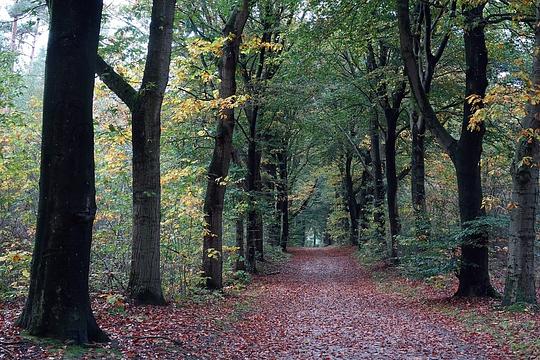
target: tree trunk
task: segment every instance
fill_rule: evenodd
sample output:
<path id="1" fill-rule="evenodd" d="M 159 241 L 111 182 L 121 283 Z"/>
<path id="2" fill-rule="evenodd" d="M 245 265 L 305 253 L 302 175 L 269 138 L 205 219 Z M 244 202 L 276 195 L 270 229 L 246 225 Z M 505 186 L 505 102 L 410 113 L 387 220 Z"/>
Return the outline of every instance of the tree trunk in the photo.
<path id="1" fill-rule="evenodd" d="M 489 296 L 492 290 L 489 284 L 488 261 L 488 234 L 484 231 L 479 231 L 464 238 L 461 247 L 461 263 L 460 267 L 458 296 Z M 472 155 L 473 151 L 468 151 L 458 151 L 455 162 L 458 187 L 459 206 L 461 222 L 464 229 L 470 227 L 468 222 L 476 220 L 485 215 L 484 211 L 481 207 L 482 197 L 483 199 L 480 175 L 479 157 L 478 155 L 475 160 Z"/>
<path id="2" fill-rule="evenodd" d="M 415 216 L 416 237 L 425 239 L 429 237 L 430 231 L 429 217 L 427 216 L 427 212 L 425 188 L 425 136 L 426 132 L 423 116 L 415 110 L 411 110 L 410 123 L 412 137 L 411 166 L 411 192 L 413 209 Z"/>
<path id="3" fill-rule="evenodd" d="M 352 162 L 353 156 L 349 151 L 345 158 L 345 171 L 343 174 L 343 182 L 346 194 L 347 200 L 347 208 L 349 213 L 350 225 L 349 229 L 350 231 L 350 243 L 353 245 L 358 245 L 359 229 L 359 225 L 358 221 L 359 217 L 358 210 L 358 206 L 354 189 L 352 174 Z"/>
<path id="4" fill-rule="evenodd" d="M 261 190 L 261 174 L 260 170 L 261 162 L 261 152 L 257 147 L 258 143 L 257 128 L 258 108 L 254 105 L 251 110 L 247 110 L 246 113 L 250 126 L 250 138 L 248 142 L 247 169 L 247 177 L 246 181 L 249 200 L 248 208 L 247 241 L 247 268 L 252 273 L 256 272 L 256 260 L 264 261 L 264 256 L 262 226 L 262 217 L 258 208 L 257 202 L 257 198 L 260 194 Z"/>
<path id="5" fill-rule="evenodd" d="M 281 224 L 280 245 L 283 251 L 287 251 L 289 232 L 289 207 L 288 184 L 288 156 L 285 143 L 278 153 L 277 155 L 280 180 L 278 184 L 278 197 L 279 209 L 281 220 Z"/>
<path id="6" fill-rule="evenodd" d="M 375 112 L 371 120 L 370 125 L 371 151 L 371 160 L 373 172 L 373 183 L 374 191 L 373 202 L 374 220 L 379 241 L 383 241 L 385 234 L 385 218 L 383 206 L 384 206 L 385 192 L 383 179 L 381 155 L 380 152 L 380 140 L 378 126 L 377 113 Z"/>
<path id="7" fill-rule="evenodd" d="M 169 0 L 165 1 L 153 0 L 148 51 L 143 79 L 136 106 L 132 115 L 133 171 L 133 234 L 132 259 L 128 291 L 130 298 L 134 299 L 139 303 L 160 305 L 165 303 L 161 287 L 160 256 L 160 200 L 161 196 L 160 177 L 160 160 L 161 108 L 165 91 L 168 81 L 171 52 L 173 24 L 176 0 Z"/>
<path id="8" fill-rule="evenodd" d="M 463 228 L 468 228 L 468 222 L 477 220 L 486 214 L 482 206 L 482 193 L 480 163 L 482 151 L 482 142 L 486 127 L 481 122 L 479 130 L 468 130 L 469 122 L 472 115 L 482 106 L 482 102 L 472 104 L 471 95 L 483 100 L 488 83 L 487 76 L 488 53 L 485 40 L 483 16 L 484 5 L 464 9 L 465 25 L 464 37 L 466 68 L 466 89 L 463 120 L 461 134 L 453 159 L 456 170 L 458 189 L 460 217 Z M 488 234 L 484 231 L 479 231 L 466 237 L 461 247 L 461 260 L 457 296 L 494 296 L 496 293 L 490 283 L 488 260 Z"/>
<path id="9" fill-rule="evenodd" d="M 102 1 L 68 1 L 61 2 L 49 2 L 51 18 L 46 63 L 46 70 L 43 106 L 43 126 L 39 205 L 35 245 L 33 255 L 29 292 L 26 304 L 18 322 L 30 335 L 68 340 L 81 344 L 97 341 L 108 341 L 107 335 L 99 329 L 90 307 L 88 284 L 92 228 L 96 210 L 93 148 L 94 143 L 92 107 L 95 68 L 102 7 Z"/>
<path id="10" fill-rule="evenodd" d="M 539 186 L 539 174 L 538 165 L 540 161 L 540 150 L 537 136 L 540 131 L 540 105 L 538 104 L 537 93 L 540 83 L 540 6 L 537 1 L 536 6 L 535 45 L 533 51 L 533 68 L 531 97 L 537 101 L 533 104 L 529 102 L 528 109 L 528 114 L 522 121 L 522 129 L 531 132 L 521 136 L 516 147 L 515 157 L 512 166 L 513 188 L 512 201 L 517 207 L 511 210 L 512 221 L 509 242 L 508 267 L 503 304 L 509 305 L 521 302 L 537 304 L 535 280 L 535 246 L 536 230 L 535 225 Z"/>
<path id="11" fill-rule="evenodd" d="M 302 220 L 301 227 L 301 241 L 302 247 L 306 247 L 306 240 L 307 238 L 306 233 L 306 229 L 305 220 Z"/>
<path id="12" fill-rule="evenodd" d="M 398 262 L 398 251 L 397 236 L 399 235 L 401 228 L 398 207 L 397 198 L 398 182 L 396 166 L 396 143 L 397 139 L 396 132 L 398 113 L 394 111 L 387 111 L 385 115 L 387 123 L 387 134 L 385 144 L 386 170 L 387 190 L 387 202 L 390 233 L 390 242 L 388 248 L 388 255 L 391 262 Z"/>
<path id="13" fill-rule="evenodd" d="M 458 181 L 458 191 L 461 223 L 464 230 L 469 226 L 468 222 L 476 220 L 484 214 L 481 204 L 482 196 L 480 166 L 483 136 L 485 132 L 485 125 L 482 121 L 476 125 L 480 128 L 473 131 L 468 130 L 470 116 L 484 105 L 482 101 L 488 84 L 487 75 L 488 54 L 485 41 L 483 11 L 485 3 L 475 6 L 463 4 L 465 57 L 466 65 L 466 88 L 463 119 L 460 140 L 456 141 L 438 119 L 420 80 L 418 65 L 413 49 L 413 40 L 409 15 L 409 0 L 398 0 L 397 8 L 401 50 L 410 84 L 418 106 L 428 127 L 451 158 L 454 164 Z M 459 279 L 459 286 L 456 296 L 495 296 L 496 292 L 490 284 L 488 264 L 488 237 L 485 232 L 479 231 L 468 236 L 463 240 Z"/>
<path id="14" fill-rule="evenodd" d="M 12 24 L 11 35 L 10 46 L 10 50 L 11 52 L 15 52 L 17 49 L 17 45 L 18 25 L 18 16 L 15 16 L 13 19 Z"/>
<path id="15" fill-rule="evenodd" d="M 140 304 L 148 304 L 161 305 L 165 304 L 161 286 L 160 257 L 160 199 L 161 195 L 160 178 L 160 147 L 161 125 L 161 108 L 168 80 L 171 54 L 173 25 L 176 0 L 157 1 L 153 0 L 148 49 L 142 83 L 139 91 L 134 90 L 129 83 L 101 58 L 97 58 L 96 72 L 100 78 L 130 109 L 132 116 L 132 139 L 133 153 L 132 157 L 133 177 L 133 222 L 131 268 L 127 292 L 128 296 Z"/>
<path id="16" fill-rule="evenodd" d="M 236 221 L 236 247 L 238 247 L 237 255 L 238 257 L 235 264 L 235 271 L 245 271 L 246 269 L 245 261 L 244 242 L 244 221 L 243 217 L 239 217 Z"/>
<path id="17" fill-rule="evenodd" d="M 279 180 L 277 172 L 277 165 L 272 162 L 266 166 L 266 170 L 271 180 L 268 181 L 266 186 L 270 197 L 273 204 L 273 211 L 272 216 L 273 220 L 268 224 L 268 240 L 270 245 L 275 246 L 280 246 L 280 239 L 281 219 L 279 209 L 279 204 L 278 199 L 276 194 L 277 190 L 277 184 Z"/>
<path id="18" fill-rule="evenodd" d="M 161 107 L 165 90 L 168 80 L 171 48 L 175 1 L 154 1 L 152 8 L 152 20 L 150 26 L 149 47 L 143 79 L 137 102 L 132 114 L 133 172 L 133 233 L 132 260 L 128 290 L 129 296 L 139 303 L 148 304 L 165 304 L 161 287 L 160 260 L 160 161 Z"/>
<path id="19" fill-rule="evenodd" d="M 358 205 L 359 229 L 360 234 L 359 237 L 359 244 L 361 240 L 363 242 L 368 240 L 365 236 L 366 232 L 369 228 L 369 219 L 368 215 L 367 208 L 373 188 L 369 183 L 370 181 L 370 173 L 365 169 L 362 173 Z"/>
<path id="20" fill-rule="evenodd" d="M 220 110 L 217 120 L 217 128 L 214 149 L 208 172 L 208 180 L 204 206 L 205 234 L 203 240 L 203 270 L 206 281 L 206 288 L 214 290 L 222 288 L 222 236 L 223 224 L 222 220 L 225 190 L 224 180 L 228 174 L 232 152 L 232 141 L 235 122 L 234 109 L 226 108 Z M 236 72 L 242 33 L 247 20 L 249 9 L 249 0 L 243 0 L 241 8 L 234 9 L 223 31 L 223 36 L 227 39 L 223 46 L 223 53 L 219 66 L 219 71 L 221 82 L 219 96 L 223 99 L 236 95 Z"/>

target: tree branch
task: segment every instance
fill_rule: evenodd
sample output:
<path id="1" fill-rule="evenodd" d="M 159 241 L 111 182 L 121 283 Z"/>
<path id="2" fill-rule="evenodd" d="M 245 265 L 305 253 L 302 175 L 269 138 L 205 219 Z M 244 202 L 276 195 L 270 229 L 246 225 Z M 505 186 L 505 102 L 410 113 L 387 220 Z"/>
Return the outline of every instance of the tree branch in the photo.
<path id="1" fill-rule="evenodd" d="M 96 73 L 99 77 L 113 93 L 115 93 L 127 106 L 131 111 L 135 108 L 138 98 L 138 92 L 119 74 L 108 64 L 105 61 L 99 54 L 96 61 Z"/>

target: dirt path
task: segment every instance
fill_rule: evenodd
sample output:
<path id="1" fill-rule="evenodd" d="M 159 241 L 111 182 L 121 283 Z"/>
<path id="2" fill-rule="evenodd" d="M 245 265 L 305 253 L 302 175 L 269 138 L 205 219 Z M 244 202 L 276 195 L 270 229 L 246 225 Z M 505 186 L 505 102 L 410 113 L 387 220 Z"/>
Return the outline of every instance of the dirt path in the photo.
<path id="1" fill-rule="evenodd" d="M 254 310 L 241 321 L 222 334 L 214 345 L 221 347 L 220 358 L 227 359 L 501 359 L 508 358 L 486 339 L 474 339 L 449 319 L 425 309 L 415 307 L 400 296 L 381 293 L 352 257 L 352 249 L 329 249 L 292 249 L 293 257 L 280 274 L 261 279 L 260 294 L 253 305 Z"/>
<path id="2" fill-rule="evenodd" d="M 101 326 L 110 335 L 113 342 L 80 355 L 67 356 L 68 349 L 63 346 L 52 350 L 49 346 L 23 341 L 14 323 L 22 304 L 12 304 L 0 309 L 0 359 L 178 359 L 232 359 L 264 360 L 269 359 L 472 359 L 509 359 L 508 352 L 501 350 L 489 336 L 468 332 L 456 321 L 433 310 L 433 304 L 407 298 L 389 291 L 381 291 L 353 257 L 354 248 L 292 249 L 293 257 L 278 274 L 258 277 L 245 293 L 238 297 L 229 297 L 211 304 L 128 307 L 123 313 L 111 314 L 106 307 L 106 303 L 98 298 L 94 303 L 94 310 Z"/>

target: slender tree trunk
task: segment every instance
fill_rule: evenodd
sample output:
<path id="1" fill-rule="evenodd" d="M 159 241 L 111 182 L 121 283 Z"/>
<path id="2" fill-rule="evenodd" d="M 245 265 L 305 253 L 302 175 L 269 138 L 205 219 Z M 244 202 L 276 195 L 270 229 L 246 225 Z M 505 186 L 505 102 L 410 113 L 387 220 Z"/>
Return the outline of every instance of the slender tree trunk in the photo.
<path id="1" fill-rule="evenodd" d="M 536 230 L 535 226 L 539 187 L 538 183 L 539 179 L 540 149 L 537 136 L 540 131 L 540 107 L 537 97 L 537 93 L 540 83 L 540 2 L 536 1 L 535 45 L 533 52 L 533 74 L 532 79 L 533 89 L 530 96 L 537 101 L 528 105 L 528 114 L 522 121 L 522 127 L 526 135 L 521 135 L 517 145 L 514 160 L 512 165 L 513 187 L 512 201 L 517 207 L 511 210 L 512 219 L 509 243 L 508 266 L 503 304 L 508 305 L 521 302 L 537 304 L 535 280 L 535 250 Z"/>
<path id="2" fill-rule="evenodd" d="M 11 33 L 10 49 L 13 53 L 14 52 L 17 50 L 17 44 L 18 26 L 18 16 L 13 17 Z"/>
<path id="3" fill-rule="evenodd" d="M 429 218 L 427 214 L 425 187 L 425 138 L 426 130 L 423 115 L 419 115 L 416 110 L 411 110 L 410 123 L 412 137 L 411 166 L 411 191 L 413 210 L 415 214 L 415 222 L 416 234 L 418 238 L 425 238 L 429 237 L 430 229 Z"/>
<path id="4" fill-rule="evenodd" d="M 382 164 L 380 150 L 380 140 L 378 126 L 377 114 L 375 111 L 370 122 L 371 155 L 371 160 L 373 172 L 373 183 L 374 193 L 373 200 L 374 214 L 373 214 L 376 230 L 379 242 L 383 240 L 385 236 L 385 216 L 383 207 L 385 198 L 385 192 L 383 179 Z"/>
<path id="5" fill-rule="evenodd" d="M 32 35 L 31 49 L 30 58 L 30 64 L 33 64 L 35 55 L 35 53 L 37 38 L 39 35 L 40 24 L 40 20 L 39 17 L 36 21 L 35 28 L 35 30 Z"/>
<path id="6" fill-rule="evenodd" d="M 256 247 L 258 231 L 258 216 L 256 206 L 255 196 L 256 188 L 258 163 L 257 158 L 256 142 L 252 139 L 250 139 L 248 145 L 247 167 L 248 169 L 246 182 L 248 195 L 248 212 L 247 216 L 248 220 L 247 225 L 247 239 L 246 243 L 247 249 L 246 260 L 248 272 L 256 273 L 256 254 L 257 250 Z"/>
<path id="7" fill-rule="evenodd" d="M 261 175 L 260 171 L 261 161 L 261 152 L 257 147 L 258 143 L 257 132 L 257 117 L 258 112 L 256 110 L 246 111 L 250 126 L 250 137 L 248 145 L 248 154 L 247 165 L 248 171 L 246 184 L 249 198 L 248 213 L 247 244 L 247 267 L 250 272 L 256 272 L 256 260 L 264 260 L 263 238 L 262 227 L 262 217 L 257 205 L 257 198 L 260 194 L 261 190 Z"/>
<path id="8" fill-rule="evenodd" d="M 206 194 L 204 203 L 205 223 L 206 230 L 203 240 L 203 269 L 206 280 L 206 287 L 210 289 L 222 289 L 222 242 L 223 220 L 222 222 L 225 188 L 224 180 L 228 173 L 231 159 L 233 134 L 235 122 L 234 109 L 221 109 L 217 121 L 217 128 L 214 149 L 208 172 L 208 178 Z M 236 95 L 236 72 L 239 56 L 239 50 L 241 42 L 241 37 L 249 12 L 249 0 L 243 0 L 241 8 L 234 9 L 223 31 L 223 36 L 227 39 L 223 47 L 223 53 L 219 66 L 219 70 L 221 82 L 220 87 L 220 98 L 225 99 Z"/>
<path id="9" fill-rule="evenodd" d="M 256 253 L 257 261 L 265 261 L 264 254 L 264 223 L 262 214 L 259 210 L 259 212 L 257 212 L 257 223 L 256 246 Z"/>
<path id="10" fill-rule="evenodd" d="M 273 220 L 268 225 L 268 239 L 269 243 L 273 246 L 279 246 L 280 236 L 281 223 L 281 219 L 279 209 L 279 203 L 277 200 L 277 184 L 279 180 L 278 177 L 276 164 L 271 163 L 266 166 L 266 170 L 271 180 L 267 181 L 267 188 L 269 192 L 269 196 L 273 204 Z"/>
<path id="11" fill-rule="evenodd" d="M 243 217 L 239 217 L 236 221 L 236 247 L 238 247 L 237 253 L 238 257 L 235 264 L 235 271 L 245 271 L 246 269 L 245 261 L 244 240 L 244 221 Z"/>
<path id="12" fill-rule="evenodd" d="M 366 231 L 369 229 L 369 222 L 368 213 L 367 209 L 369 201 L 373 188 L 370 184 L 370 173 L 365 169 L 362 173 L 360 189 L 358 205 L 359 227 L 360 234 L 359 237 L 359 243 L 367 241 L 367 238 L 364 236 Z"/>
<path id="13" fill-rule="evenodd" d="M 306 227 L 305 222 L 306 221 L 302 220 L 301 229 L 301 241 L 302 247 L 305 247 L 306 245 Z"/>
<path id="14" fill-rule="evenodd" d="M 92 107 L 95 67 L 102 8 L 102 1 L 78 1 L 69 0 L 62 2 L 49 1 L 51 18 L 47 53 L 43 113 L 42 153 L 40 175 L 40 191 L 36 237 L 32 264 L 29 293 L 23 312 L 17 323 L 34 336 L 57 338 L 63 340 L 71 340 L 79 344 L 97 341 L 108 341 L 107 335 L 99 329 L 90 306 L 88 283 L 92 229 L 96 210 L 94 162 L 93 153 L 94 141 Z"/>
<path id="15" fill-rule="evenodd" d="M 278 195 L 279 209 L 281 220 L 281 224 L 280 245 L 283 251 L 286 251 L 288 245 L 289 231 L 289 205 L 288 182 L 288 156 L 286 148 L 287 144 L 285 143 L 278 153 L 277 155 L 280 180 L 278 184 Z"/>
<path id="16" fill-rule="evenodd" d="M 353 245 L 358 245 L 359 229 L 359 225 L 358 221 L 359 217 L 358 210 L 358 206 L 354 189 L 352 174 L 352 160 L 353 158 L 352 153 L 348 153 L 345 158 L 345 170 L 343 174 L 343 182 L 347 199 L 347 208 L 349 213 L 350 225 L 349 229 L 350 231 L 350 243 Z"/>
<path id="17" fill-rule="evenodd" d="M 396 142 L 397 140 L 396 131 L 398 115 L 395 111 L 388 111 L 385 115 L 387 123 L 387 134 L 385 144 L 386 170 L 387 190 L 387 202 L 390 233 L 390 242 L 388 248 L 388 253 L 389 259 L 393 262 L 398 262 L 398 250 L 397 237 L 401 230 L 398 207 L 397 198 L 398 182 L 396 166 Z"/>

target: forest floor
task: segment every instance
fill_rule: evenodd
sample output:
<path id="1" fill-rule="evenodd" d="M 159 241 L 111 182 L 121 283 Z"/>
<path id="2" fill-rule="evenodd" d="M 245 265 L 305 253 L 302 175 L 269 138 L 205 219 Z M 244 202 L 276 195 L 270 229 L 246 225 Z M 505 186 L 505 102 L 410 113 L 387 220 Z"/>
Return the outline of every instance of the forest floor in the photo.
<path id="1" fill-rule="evenodd" d="M 19 334 L 13 323 L 21 303 L 0 304 L 0 359 L 85 358 L 186 359 L 485 359 L 540 358 L 540 315 L 524 311 L 512 313 L 496 309 L 496 301 L 484 300 L 469 301 L 450 299 L 448 289 L 437 289 L 424 283 L 412 282 L 379 268 L 374 276 L 355 259 L 353 248 L 330 248 L 321 249 L 292 249 L 292 258 L 274 275 L 258 276 L 246 291 L 209 304 L 156 307 L 129 307 L 114 315 L 101 298 L 93 304 L 99 324 L 112 338 L 112 343 L 98 347 L 82 348 L 50 342 L 37 343 Z"/>

